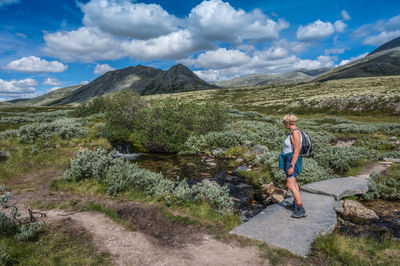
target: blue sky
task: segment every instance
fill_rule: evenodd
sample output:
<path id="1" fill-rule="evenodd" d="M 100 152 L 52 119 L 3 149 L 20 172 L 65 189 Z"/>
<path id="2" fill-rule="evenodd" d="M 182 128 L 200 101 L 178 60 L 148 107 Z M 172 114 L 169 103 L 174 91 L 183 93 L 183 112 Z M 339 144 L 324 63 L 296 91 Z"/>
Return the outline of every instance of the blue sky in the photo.
<path id="1" fill-rule="evenodd" d="M 57 88 L 86 83 L 96 78 L 107 71 L 139 64 L 165 69 L 182 62 L 205 80 L 218 80 L 255 73 L 280 73 L 302 68 L 334 67 L 364 56 L 380 45 L 400 35 L 400 1 L 323 0 L 317 1 L 280 0 L 248 1 L 235 0 L 183 1 L 168 0 L 158 1 L 103 0 L 60 0 L 56 1 L 40 0 L 0 0 L 0 101 L 41 95 Z"/>

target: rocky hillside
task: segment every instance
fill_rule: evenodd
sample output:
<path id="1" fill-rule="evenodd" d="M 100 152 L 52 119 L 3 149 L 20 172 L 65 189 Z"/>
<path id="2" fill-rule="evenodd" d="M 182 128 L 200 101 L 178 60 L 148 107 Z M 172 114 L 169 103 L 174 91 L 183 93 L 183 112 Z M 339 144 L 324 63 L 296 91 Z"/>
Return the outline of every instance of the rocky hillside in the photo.
<path id="1" fill-rule="evenodd" d="M 335 68 L 331 71 L 316 78 L 315 81 L 324 81 L 338 79 L 342 79 L 364 77 L 372 77 L 381 76 L 400 75 L 400 37 L 395 39 L 382 45 L 365 57 L 342 66 Z"/>
<path id="2" fill-rule="evenodd" d="M 125 89 L 133 89 L 142 95 L 169 93 L 188 91 L 201 90 L 217 87 L 209 84 L 198 77 L 189 69 L 182 64 L 178 64 L 165 71 L 156 68 L 139 65 L 134 67 L 130 67 L 118 70 L 108 72 L 88 84 L 83 86 L 66 97 L 52 103 L 52 105 L 57 105 L 84 102 L 96 97 Z"/>
<path id="3" fill-rule="evenodd" d="M 38 106 L 49 105 L 53 102 L 65 97 L 72 93 L 74 91 L 80 88 L 83 85 L 79 85 L 75 86 L 71 86 L 63 88 L 58 89 L 43 95 L 37 97 L 24 99 L 17 99 L 8 101 L 9 103 L 13 103 L 13 106 Z"/>
<path id="4" fill-rule="evenodd" d="M 214 84 L 221 87 L 241 87 L 258 86 L 262 86 L 276 84 L 282 85 L 283 84 L 292 84 L 310 81 L 319 75 L 326 72 L 330 70 L 330 68 L 322 68 L 318 69 L 312 70 L 303 69 L 281 74 L 253 74 L 227 80 L 218 81 L 213 83 Z"/>

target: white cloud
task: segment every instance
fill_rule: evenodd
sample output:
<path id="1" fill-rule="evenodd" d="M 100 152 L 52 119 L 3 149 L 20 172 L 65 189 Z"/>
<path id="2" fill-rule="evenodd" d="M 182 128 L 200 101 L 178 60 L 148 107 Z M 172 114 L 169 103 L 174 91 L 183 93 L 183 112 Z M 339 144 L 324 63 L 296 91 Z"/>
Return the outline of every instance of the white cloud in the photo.
<path id="1" fill-rule="evenodd" d="M 193 37 L 191 32 L 187 30 L 179 30 L 181 31 L 174 32 L 170 34 L 153 39 L 147 40 L 133 40 L 129 42 L 124 42 L 121 46 L 124 51 L 130 56 L 137 59 L 147 60 L 160 59 L 181 59 L 191 53 L 196 51 L 205 49 L 210 48 L 210 44 L 205 42 L 201 40 L 197 40 Z"/>
<path id="2" fill-rule="evenodd" d="M 63 83 L 55 78 L 48 77 L 48 79 L 47 77 L 43 83 L 43 85 L 55 86 L 59 86 Z"/>
<path id="3" fill-rule="evenodd" d="M 80 84 L 82 85 L 86 85 L 90 82 L 88 81 L 81 81 Z"/>
<path id="4" fill-rule="evenodd" d="M 341 13 L 342 19 L 345 21 L 347 21 L 351 19 L 351 18 L 347 11 L 346 10 L 342 10 Z"/>
<path id="5" fill-rule="evenodd" d="M 33 87 L 38 84 L 36 80 L 29 78 L 28 79 L 18 80 L 14 80 L 8 81 L 0 79 L 0 93 L 3 94 L 16 94 L 34 92 L 37 90 Z"/>
<path id="6" fill-rule="evenodd" d="M 47 90 L 48 93 L 59 89 L 62 87 L 56 87 L 58 86 L 54 87 L 53 87 Z"/>
<path id="7" fill-rule="evenodd" d="M 119 59 L 125 56 L 120 47 L 121 45 L 120 41 L 114 38 L 109 34 L 101 32 L 99 29 L 91 27 L 82 27 L 77 30 L 68 32 L 66 31 L 61 31 L 53 33 L 45 33 L 44 37 L 46 44 L 43 50 L 47 55 L 59 58 L 65 61 L 71 61 L 92 62 L 98 60 L 114 60 Z"/>
<path id="8" fill-rule="evenodd" d="M 7 64 L 5 68 L 8 69 L 13 70 L 30 73 L 36 73 L 57 72 L 61 72 L 65 71 L 68 67 L 69 66 L 65 65 L 58 61 L 48 61 L 44 59 L 39 58 L 35 56 L 30 56 L 28 57 L 23 57 L 17 60 L 15 60 Z"/>
<path id="9" fill-rule="evenodd" d="M 171 15 L 160 6 L 156 4 L 133 3 L 128 0 L 117 1 L 111 0 L 93 0 L 85 4 L 81 4 L 81 8 L 84 13 L 83 23 L 88 26 L 93 26 L 97 27 L 102 31 L 118 36 L 131 37 L 137 39 L 149 39 L 165 35 L 177 30 L 179 21 L 175 16 Z"/>
<path id="10" fill-rule="evenodd" d="M 330 49 L 325 49 L 324 51 L 325 55 L 334 54 L 342 54 L 346 51 L 344 50 L 348 50 L 348 48 L 334 48 Z"/>
<path id="11" fill-rule="evenodd" d="M 397 37 L 400 37 L 400 14 L 387 20 L 379 20 L 372 24 L 365 24 L 361 26 L 356 30 L 354 31 L 353 36 L 359 38 L 365 37 L 363 41 L 363 44 L 374 46 L 378 46 L 383 44 Z"/>
<path id="12" fill-rule="evenodd" d="M 20 0 L 0 0 L 0 8 L 4 7 L 8 5 L 19 3 Z"/>
<path id="13" fill-rule="evenodd" d="M 359 59 L 363 58 L 368 55 L 368 53 L 364 53 L 360 55 L 355 57 L 351 57 L 350 59 L 346 60 L 342 60 L 339 64 L 339 66 L 341 66 L 349 63 Z"/>
<path id="14" fill-rule="evenodd" d="M 278 39 L 280 31 L 281 31 L 289 27 L 289 23 L 281 19 L 277 21 L 272 20 L 262 13 L 261 10 L 257 9 L 247 13 L 243 10 L 233 8 L 228 2 L 224 2 L 220 0 L 211 0 L 209 1 L 204 1 L 192 9 L 188 17 L 189 29 L 206 39 L 212 41 L 226 41 L 240 43 L 244 40 L 249 40 L 256 41 Z"/>
<path id="15" fill-rule="evenodd" d="M 320 20 L 318 20 L 305 26 L 300 25 L 297 31 L 297 39 L 300 41 L 313 41 L 321 39 L 326 37 L 334 33 L 335 29 L 333 25 L 329 22 L 324 22 Z"/>
<path id="16" fill-rule="evenodd" d="M 376 35 L 369 36 L 364 39 L 363 44 L 375 46 L 378 46 L 383 44 L 395 38 L 400 37 L 400 30 L 396 30 L 398 31 L 390 31 L 388 32 L 384 31 Z"/>
<path id="17" fill-rule="evenodd" d="M 305 26 L 300 25 L 297 31 L 297 39 L 300 41 L 308 42 L 312 41 L 316 41 L 325 38 L 329 36 L 335 32 L 343 32 L 347 25 L 342 21 L 340 20 L 336 21 L 333 25 L 331 22 L 324 22 L 320 20 L 318 20 Z"/>
<path id="18" fill-rule="evenodd" d="M 340 32 L 340 33 L 344 32 L 344 30 L 346 27 L 347 26 L 343 21 L 339 20 L 335 22 L 334 25 L 336 32 Z"/>
<path id="19" fill-rule="evenodd" d="M 95 74 L 103 74 L 109 71 L 115 70 L 116 69 L 107 64 L 98 64 L 95 66 L 94 73 Z"/>
<path id="20" fill-rule="evenodd" d="M 242 52 L 238 50 L 228 50 L 225 48 L 221 48 L 212 51 L 208 51 L 199 55 L 196 60 L 190 59 L 182 60 L 182 63 L 191 64 L 198 68 L 207 68 L 211 67 L 215 69 L 226 68 L 234 66 L 243 64 L 250 60 L 249 56 Z"/>
<path id="21" fill-rule="evenodd" d="M 258 73 L 280 73 L 287 72 L 302 68 L 313 69 L 333 66 L 338 57 L 332 56 L 319 56 L 314 60 L 306 59 L 302 59 L 292 54 L 292 56 L 287 49 L 278 46 L 274 46 L 262 51 L 255 51 L 252 55 L 248 55 L 238 50 L 228 50 L 224 48 L 221 48 L 215 51 L 209 51 L 201 54 L 196 58 L 190 58 L 180 61 L 200 68 L 204 68 L 204 70 L 196 70 L 195 73 L 200 77 L 209 81 L 213 81 L 225 79 L 243 75 Z M 235 60 L 239 61 L 236 64 Z"/>

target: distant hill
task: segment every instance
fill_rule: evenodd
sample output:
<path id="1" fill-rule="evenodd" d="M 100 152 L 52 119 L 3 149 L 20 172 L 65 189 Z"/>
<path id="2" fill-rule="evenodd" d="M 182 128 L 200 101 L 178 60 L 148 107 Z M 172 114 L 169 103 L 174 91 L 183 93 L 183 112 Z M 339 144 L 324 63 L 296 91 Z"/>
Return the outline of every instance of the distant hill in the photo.
<path id="1" fill-rule="evenodd" d="M 83 85 L 76 85 L 58 89 L 43 95 L 34 98 L 20 99 L 16 99 L 8 101 L 9 103 L 13 103 L 15 107 L 16 106 L 41 106 L 48 105 L 55 101 L 65 97 L 67 96 L 74 91 L 82 86 Z"/>
<path id="2" fill-rule="evenodd" d="M 110 71 L 82 87 L 73 92 L 69 95 L 52 103 L 51 105 L 58 105 L 84 102 L 93 98 L 125 89 L 132 89 L 143 95 L 180 92 L 216 88 L 216 86 L 210 84 L 197 77 L 192 71 L 182 64 L 178 64 L 165 71 L 156 68 L 139 65 L 134 67 L 129 67 L 118 70 Z"/>
<path id="3" fill-rule="evenodd" d="M 218 81 L 213 83 L 214 84 L 221 87 L 237 87 L 260 86 L 276 84 L 280 85 L 287 84 L 291 84 L 310 81 L 319 75 L 326 72 L 330 70 L 330 68 L 322 68 L 318 69 L 312 70 L 303 69 L 281 74 L 253 74 L 227 80 Z"/>
<path id="4" fill-rule="evenodd" d="M 341 66 L 335 68 L 329 72 L 318 77 L 313 81 L 324 81 L 336 79 L 342 79 L 364 77 L 387 76 L 400 74 L 400 37 L 384 44 L 376 49 L 365 57 L 349 63 L 345 65 Z"/>

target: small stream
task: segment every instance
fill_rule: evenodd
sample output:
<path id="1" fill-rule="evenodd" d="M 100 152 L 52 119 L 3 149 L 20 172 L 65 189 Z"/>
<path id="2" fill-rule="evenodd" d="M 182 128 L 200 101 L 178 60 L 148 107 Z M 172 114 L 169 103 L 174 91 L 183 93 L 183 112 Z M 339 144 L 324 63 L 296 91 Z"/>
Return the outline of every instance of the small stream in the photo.
<path id="1" fill-rule="evenodd" d="M 157 173 L 162 173 L 164 177 L 174 181 L 180 181 L 185 180 L 190 186 L 205 179 L 216 182 L 221 186 L 226 185 L 228 188 L 233 199 L 235 207 L 240 213 L 240 219 L 244 222 L 255 216 L 266 207 L 261 196 L 256 190 L 252 184 L 247 184 L 243 177 L 237 176 L 236 167 L 228 167 L 229 161 L 225 159 L 218 159 L 200 155 L 186 156 L 177 156 L 176 154 L 150 153 L 133 153 L 132 148 L 128 145 L 115 145 L 114 143 L 113 148 L 117 151 L 116 155 L 123 157 L 137 164 L 141 167 Z"/>

